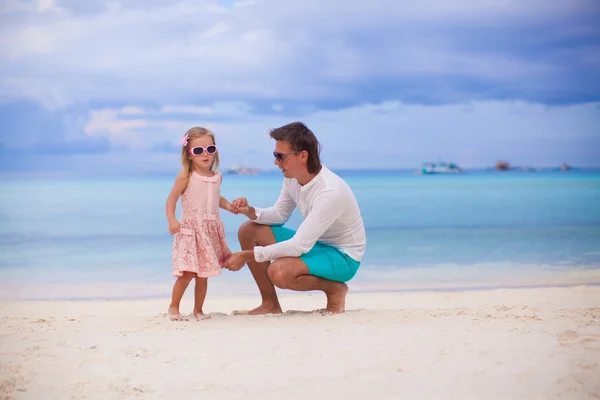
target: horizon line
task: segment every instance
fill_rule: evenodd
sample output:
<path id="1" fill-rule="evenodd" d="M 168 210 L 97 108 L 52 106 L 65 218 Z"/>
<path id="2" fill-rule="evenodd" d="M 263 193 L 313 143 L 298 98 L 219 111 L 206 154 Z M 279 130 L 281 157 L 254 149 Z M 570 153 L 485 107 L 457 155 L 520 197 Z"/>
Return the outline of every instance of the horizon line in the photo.
<path id="1" fill-rule="evenodd" d="M 33 178 L 103 178 L 126 177 L 155 177 L 170 176 L 175 173 L 175 174 L 180 170 L 167 170 L 163 171 L 155 171 L 123 173 L 123 171 L 88 173 L 76 171 L 50 171 L 46 172 L 40 171 L 26 171 L 0 172 L 0 179 Z M 498 170 L 494 167 L 461 167 L 463 172 L 516 173 L 527 173 L 532 174 L 538 172 L 559 172 L 563 173 L 590 172 L 600 171 L 600 165 L 595 166 L 573 167 L 570 171 L 561 171 L 559 166 L 529 166 L 525 167 L 521 166 L 513 167 L 506 171 Z M 414 167 L 408 168 L 341 168 L 327 167 L 336 172 L 390 172 L 411 173 L 422 170 Z M 259 172 L 246 174 L 230 173 L 225 169 L 220 171 L 223 175 L 238 176 L 257 176 L 279 172 L 277 168 L 263 169 L 258 168 Z M 436 174 L 439 175 L 462 175 L 459 173 Z M 533 168 L 533 170 L 526 170 L 529 168 Z"/>

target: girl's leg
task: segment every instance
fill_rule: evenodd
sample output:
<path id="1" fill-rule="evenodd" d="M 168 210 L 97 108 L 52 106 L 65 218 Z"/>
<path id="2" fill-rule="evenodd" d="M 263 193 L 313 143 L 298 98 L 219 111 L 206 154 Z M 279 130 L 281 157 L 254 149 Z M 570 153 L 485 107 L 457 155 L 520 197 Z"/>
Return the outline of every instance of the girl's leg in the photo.
<path id="1" fill-rule="evenodd" d="M 193 313 L 196 318 L 204 317 L 203 308 L 204 301 L 206 297 L 207 289 L 207 277 L 195 277 L 195 296 L 194 309 Z"/>
<path id="2" fill-rule="evenodd" d="M 181 300 L 190 282 L 195 275 L 193 272 L 189 272 L 185 271 L 187 272 L 183 272 L 183 276 L 179 277 L 176 281 L 173 288 L 172 295 L 172 300 L 168 312 L 172 319 L 180 319 L 181 317 L 179 309 Z"/>

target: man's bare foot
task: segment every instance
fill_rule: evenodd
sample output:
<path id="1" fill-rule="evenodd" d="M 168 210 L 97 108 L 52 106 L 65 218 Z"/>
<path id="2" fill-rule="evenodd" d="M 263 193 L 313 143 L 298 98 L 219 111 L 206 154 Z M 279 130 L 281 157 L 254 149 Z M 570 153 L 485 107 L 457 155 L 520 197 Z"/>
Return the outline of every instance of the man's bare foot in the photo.
<path id="1" fill-rule="evenodd" d="M 168 310 L 168 314 L 170 318 L 170 320 L 176 321 L 177 320 L 181 320 L 182 318 L 182 317 L 179 311 L 179 309 L 180 308 L 171 306 Z"/>
<path id="2" fill-rule="evenodd" d="M 211 317 L 201 312 L 203 311 L 198 311 L 194 309 L 193 312 L 194 318 L 197 320 L 201 320 L 208 319 Z"/>
<path id="3" fill-rule="evenodd" d="M 338 289 L 330 293 L 326 293 L 327 299 L 327 306 L 325 311 L 328 312 L 337 314 L 345 312 L 345 300 L 348 290 L 348 286 L 344 283 L 340 283 Z"/>
<path id="4" fill-rule="evenodd" d="M 267 302 L 263 302 L 260 306 L 254 309 L 251 310 L 246 314 L 251 315 L 276 314 L 281 314 L 282 312 L 281 306 L 280 306 L 278 302 L 274 303 Z"/>

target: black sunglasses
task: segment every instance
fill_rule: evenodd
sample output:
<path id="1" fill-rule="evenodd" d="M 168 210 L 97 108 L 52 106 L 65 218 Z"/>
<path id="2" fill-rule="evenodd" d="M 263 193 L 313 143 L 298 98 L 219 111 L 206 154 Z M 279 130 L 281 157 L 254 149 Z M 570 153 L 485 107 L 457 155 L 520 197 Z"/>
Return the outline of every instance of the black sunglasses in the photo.
<path id="1" fill-rule="evenodd" d="M 300 151 L 296 150 L 298 151 L 293 151 L 289 153 L 285 154 L 283 153 L 273 152 L 273 155 L 278 162 L 283 162 L 284 160 L 284 159 L 293 154 L 299 153 Z"/>

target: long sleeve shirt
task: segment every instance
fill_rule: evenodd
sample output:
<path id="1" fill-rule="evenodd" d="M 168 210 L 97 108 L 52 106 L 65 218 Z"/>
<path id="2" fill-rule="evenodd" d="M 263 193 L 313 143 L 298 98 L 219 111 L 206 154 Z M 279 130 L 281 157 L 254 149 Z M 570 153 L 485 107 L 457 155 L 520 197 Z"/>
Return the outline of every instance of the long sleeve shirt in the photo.
<path id="1" fill-rule="evenodd" d="M 324 166 L 321 170 L 307 185 L 300 185 L 296 179 L 284 178 L 281 193 L 274 206 L 267 208 L 255 208 L 257 218 L 255 222 L 266 225 L 277 225 L 285 223 L 291 215 L 295 207 L 299 210 L 304 219 L 293 237 L 288 240 L 266 246 L 258 246 L 254 248 L 255 259 L 259 262 L 277 259 L 283 257 L 298 257 L 310 251 L 317 241 L 321 243 L 335 247 L 357 261 L 361 261 L 366 245 L 366 236 L 363 221 L 357 201 L 349 185 L 340 177 Z"/>

